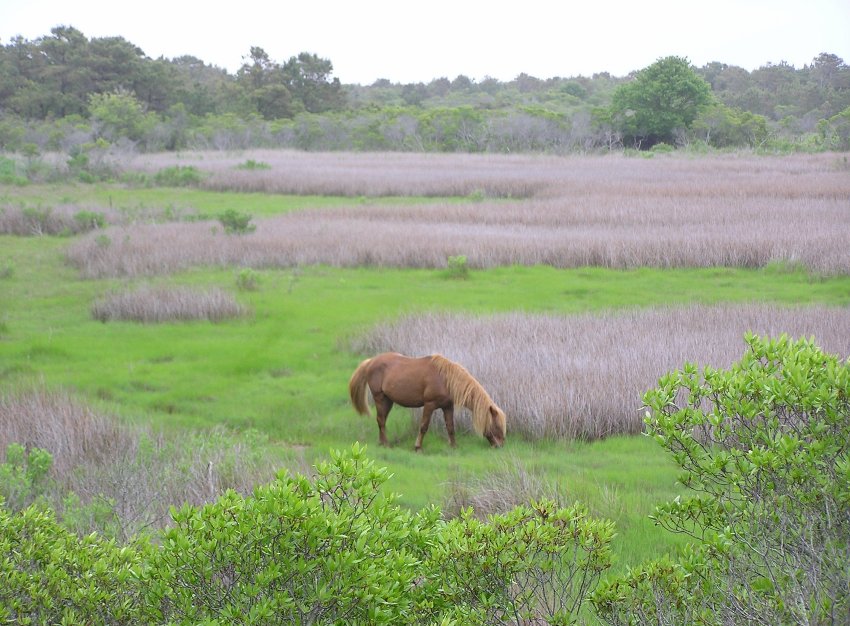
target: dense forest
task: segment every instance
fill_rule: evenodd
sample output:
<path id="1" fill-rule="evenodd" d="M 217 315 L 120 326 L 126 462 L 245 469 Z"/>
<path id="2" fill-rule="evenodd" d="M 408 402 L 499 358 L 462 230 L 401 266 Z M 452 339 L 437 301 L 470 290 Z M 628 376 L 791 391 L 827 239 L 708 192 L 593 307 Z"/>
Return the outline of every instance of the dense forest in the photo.
<path id="1" fill-rule="evenodd" d="M 333 75 L 332 61 L 304 52 L 279 63 L 259 47 L 252 47 L 235 75 L 192 56 L 153 59 L 123 37 L 89 38 L 73 27 L 63 25 L 32 41 L 19 37 L 0 47 L 0 151 L 34 154 L 52 151 L 73 152 L 95 147 L 146 151 L 262 147 L 285 147 L 312 150 L 372 150 L 565 153 L 654 147 L 659 144 L 696 149 L 744 147 L 772 151 L 850 150 L 850 67 L 838 56 L 823 52 L 802 68 L 771 62 L 753 71 L 717 62 L 694 68 L 685 58 L 669 57 L 621 78 L 606 74 L 542 79 L 522 73 L 510 82 L 440 77 L 427 83 L 399 84 L 380 79 L 371 85 L 346 84 Z"/>

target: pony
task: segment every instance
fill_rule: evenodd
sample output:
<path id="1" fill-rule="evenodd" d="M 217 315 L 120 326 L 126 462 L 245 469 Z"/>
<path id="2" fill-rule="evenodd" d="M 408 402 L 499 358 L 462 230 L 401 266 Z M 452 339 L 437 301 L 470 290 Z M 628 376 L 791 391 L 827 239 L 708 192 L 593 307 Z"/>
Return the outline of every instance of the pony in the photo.
<path id="1" fill-rule="evenodd" d="M 410 357 L 394 352 L 388 352 L 363 360 L 354 371 L 349 382 L 349 392 L 352 405 L 358 413 L 368 416 L 367 387 L 371 392 L 376 409 L 380 446 L 388 445 L 385 430 L 386 419 L 394 404 L 410 408 L 423 407 L 418 436 L 414 448 L 417 452 L 421 451 L 423 439 L 428 429 L 434 409 L 442 409 L 451 447 L 455 447 L 454 406 L 465 407 L 471 411 L 473 427 L 477 433 L 485 437 L 493 447 L 502 447 L 506 434 L 506 418 L 504 413 L 493 401 L 481 384 L 461 365 L 439 354 L 421 357 Z"/>

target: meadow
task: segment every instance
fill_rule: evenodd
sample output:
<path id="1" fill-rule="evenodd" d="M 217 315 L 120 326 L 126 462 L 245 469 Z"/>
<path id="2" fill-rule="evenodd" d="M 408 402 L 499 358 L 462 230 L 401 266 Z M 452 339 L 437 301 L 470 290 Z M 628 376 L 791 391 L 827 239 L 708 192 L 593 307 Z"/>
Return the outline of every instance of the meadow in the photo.
<path id="1" fill-rule="evenodd" d="M 673 548 L 679 542 L 648 520 L 655 505 L 679 494 L 673 462 L 641 432 L 641 396 L 663 373 L 688 361 L 722 367 L 741 356 L 744 332 L 814 336 L 828 352 L 850 355 L 850 252 L 848 248 L 850 177 L 835 155 L 625 158 L 468 155 L 357 155 L 259 152 L 145 155 L 116 164 L 122 174 L 152 175 L 165 168 L 192 167 L 202 174 L 194 189 L 107 184 L 6 187 L 0 191 L 0 291 L 0 382 L 10 417 L 42 388 L 72 394 L 67 404 L 168 437 L 189 440 L 225 426 L 242 447 L 245 433 L 256 433 L 265 469 L 254 463 L 237 470 L 261 479 L 272 466 L 302 470 L 334 449 L 365 441 L 370 455 L 394 474 L 389 486 L 412 508 L 442 503 L 449 512 L 469 503 L 485 514 L 543 494 L 587 503 L 593 513 L 617 522 L 615 548 L 622 567 Z M 420 455 L 412 453 L 416 414 L 396 407 L 388 420 L 390 448 L 378 448 L 375 421 L 357 416 L 347 401 L 347 379 L 359 360 L 377 350 L 439 352 L 465 363 L 508 412 L 508 444 L 498 452 L 471 434 L 461 434 L 456 450 L 448 447 L 437 416 Z M 228 208 L 253 215 L 254 232 L 228 235 L 215 217 Z M 96 229 L 81 227 L 79 212 L 104 216 Z M 203 470 L 200 478 L 190 498 L 211 498 Z M 215 485 L 247 489 L 232 473 Z M 450 259 L 464 258 L 461 276 L 450 268 Z M 37 428 L 21 435 L 40 446 Z M 247 161 L 269 165 L 263 168 L 239 167 Z M 0 447 L 13 435 L 6 429 Z"/>

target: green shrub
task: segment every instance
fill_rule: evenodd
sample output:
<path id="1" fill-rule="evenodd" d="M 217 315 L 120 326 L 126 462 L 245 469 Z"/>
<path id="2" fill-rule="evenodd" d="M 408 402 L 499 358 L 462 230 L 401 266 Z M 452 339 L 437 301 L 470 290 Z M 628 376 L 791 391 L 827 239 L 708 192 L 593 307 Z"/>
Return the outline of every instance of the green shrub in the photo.
<path id="1" fill-rule="evenodd" d="M 850 612 L 850 560 L 850 364 L 820 350 L 812 340 L 765 339 L 747 336 L 748 351 L 728 370 L 700 369 L 691 364 L 660 379 L 658 388 L 645 394 L 647 429 L 684 471 L 680 481 L 696 494 L 659 506 L 654 519 L 664 528 L 691 536 L 696 542 L 677 564 L 649 564 L 602 588 L 594 600 L 602 615 L 612 624 L 701 623 L 825 624 L 845 622 Z"/>
<path id="2" fill-rule="evenodd" d="M 10 158 L 0 156 L 0 184 L 21 186 L 25 185 L 29 182 L 27 178 L 18 174 L 18 170 L 16 161 Z"/>
<path id="3" fill-rule="evenodd" d="M 551 500 L 517 507 L 509 513 L 491 516 L 486 523 L 476 519 L 469 508 L 446 525 L 428 566 L 442 579 L 443 600 L 451 606 L 468 607 L 472 616 L 486 624 L 570 624 L 575 622 L 588 593 L 594 589 L 601 574 L 611 566 L 610 542 L 613 536 L 613 523 L 590 518 L 586 508 L 578 505 L 560 509 Z"/>
<path id="4" fill-rule="evenodd" d="M 365 448 L 355 444 L 349 453 L 332 452 L 330 461 L 318 464 L 314 480 L 281 473 L 275 481 L 256 488 L 249 498 L 230 490 L 212 504 L 171 509 L 174 525 L 146 544 L 134 543 L 121 548 L 93 533 L 79 538 L 61 525 L 50 511 L 31 506 L 15 514 L 0 505 L 0 621 L 19 623 L 106 623 L 377 624 L 575 624 L 589 592 L 609 565 L 613 524 L 592 519 L 581 505 L 561 509 L 552 502 L 533 503 L 481 522 L 468 510 L 449 523 L 442 520 L 439 509 L 431 507 L 415 513 L 401 507 L 383 488 L 390 475 L 365 457 Z"/>
<path id="5" fill-rule="evenodd" d="M 50 481 L 48 475 L 52 462 L 52 456 L 47 452 L 38 448 L 34 448 L 28 451 L 24 446 L 18 443 L 12 443 L 7 446 L 5 463 L 0 464 L 0 495 L 9 509 L 13 511 L 20 511 L 36 501 L 42 499 L 48 490 Z"/>
<path id="6" fill-rule="evenodd" d="M 440 515 L 434 510 L 414 515 L 378 494 L 389 473 L 366 460 L 362 448 L 355 446 L 351 455 L 333 454 L 333 462 L 317 465 L 318 476 L 313 484 L 303 477 L 280 476 L 275 482 L 258 488 L 249 499 L 230 491 L 213 504 L 200 508 L 186 506 L 173 514 L 175 526 L 163 534 L 161 549 L 156 553 L 147 573 L 147 604 L 152 607 L 160 607 L 156 622 L 197 623 L 207 620 L 260 624 L 297 623 L 363 623 L 376 624 L 409 623 L 415 620 L 417 565 Z"/>
<path id="7" fill-rule="evenodd" d="M 138 597 L 137 575 L 143 561 L 141 550 L 131 546 L 118 547 L 114 542 L 101 539 L 95 534 L 78 537 L 61 526 L 51 511 L 32 506 L 12 515 L 5 506 L 0 506 L 0 623 L 29 624 L 133 624 L 146 623 Z"/>
<path id="8" fill-rule="evenodd" d="M 238 289 L 245 291 L 254 291 L 258 289 L 259 285 L 259 274 L 251 268 L 244 268 L 237 273 L 236 282 Z"/>
<path id="9" fill-rule="evenodd" d="M 466 279 L 469 275 L 469 269 L 467 257 L 464 255 L 459 255 L 455 256 L 449 256 L 447 259 L 448 277 L 452 279 Z"/>
<path id="10" fill-rule="evenodd" d="M 251 215 L 240 212 L 234 209 L 228 209 L 218 215 L 218 219 L 227 234 L 245 234 L 253 232 L 257 227 L 250 223 L 252 219 Z"/>
<path id="11" fill-rule="evenodd" d="M 77 224 L 80 231 L 85 232 L 92 230 L 100 229 L 106 226 L 106 217 L 101 213 L 93 211 L 80 211 L 74 214 L 74 219 Z"/>
<path id="12" fill-rule="evenodd" d="M 156 185 L 170 187 L 180 187 L 197 185 L 202 179 L 202 174 L 195 166 L 171 166 L 160 170 L 154 175 L 153 180 Z"/>
<path id="13" fill-rule="evenodd" d="M 267 170 L 271 169 L 271 165 L 267 163 L 260 161 L 256 161 L 252 159 L 248 159 L 247 161 L 243 163 L 236 166 L 236 169 L 247 170 Z"/>

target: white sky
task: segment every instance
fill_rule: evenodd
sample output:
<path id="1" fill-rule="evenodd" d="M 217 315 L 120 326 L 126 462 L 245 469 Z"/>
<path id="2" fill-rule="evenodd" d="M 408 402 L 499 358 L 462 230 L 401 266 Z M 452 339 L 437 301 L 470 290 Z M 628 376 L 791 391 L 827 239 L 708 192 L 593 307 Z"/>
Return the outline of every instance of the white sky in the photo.
<path id="1" fill-rule="evenodd" d="M 370 84 L 380 77 L 406 84 L 462 74 L 479 81 L 488 76 L 507 82 L 523 72 L 539 78 L 585 76 L 604 71 L 620 77 L 668 55 L 686 56 L 697 67 L 715 60 L 752 70 L 765 64 L 785 61 L 800 69 L 821 52 L 833 52 L 850 64 L 850 0 L 641 0 L 525 1 L 429 0 L 408 3 L 401 0 L 297 0 L 227 2 L 184 0 L 0 0 L 0 43 L 6 44 L 17 34 L 31 40 L 48 34 L 55 25 L 71 25 L 88 37 L 121 36 L 142 49 L 151 58 L 191 55 L 235 73 L 252 46 L 260 46 L 278 63 L 305 50 L 331 60 L 335 75 L 344 83 Z"/>

